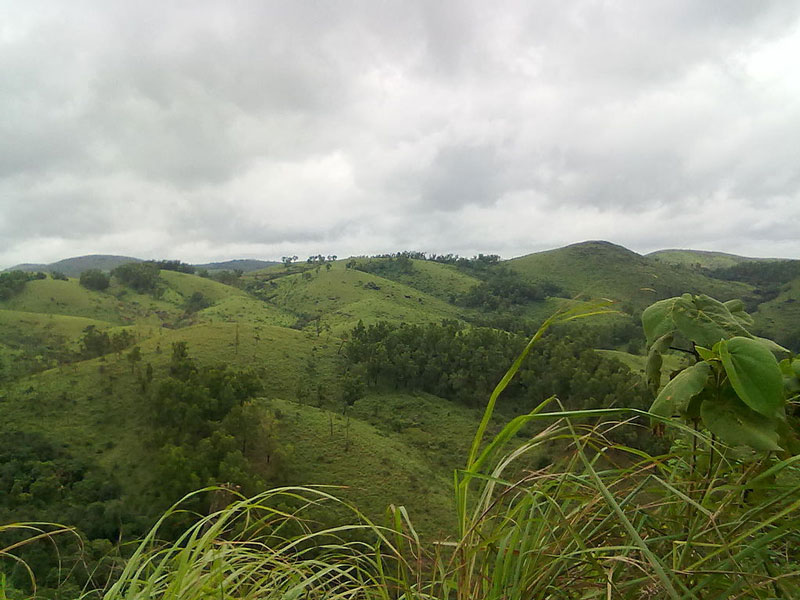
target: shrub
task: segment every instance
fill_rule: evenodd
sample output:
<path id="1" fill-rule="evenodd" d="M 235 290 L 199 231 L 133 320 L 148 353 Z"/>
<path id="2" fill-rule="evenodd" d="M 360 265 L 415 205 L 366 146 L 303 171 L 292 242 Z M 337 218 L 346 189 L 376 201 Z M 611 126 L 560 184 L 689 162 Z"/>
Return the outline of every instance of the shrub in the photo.
<path id="1" fill-rule="evenodd" d="M 89 269 L 89 270 L 82 272 L 79 279 L 80 285 L 92 290 L 99 291 L 107 289 L 110 283 L 110 276 L 98 269 Z"/>

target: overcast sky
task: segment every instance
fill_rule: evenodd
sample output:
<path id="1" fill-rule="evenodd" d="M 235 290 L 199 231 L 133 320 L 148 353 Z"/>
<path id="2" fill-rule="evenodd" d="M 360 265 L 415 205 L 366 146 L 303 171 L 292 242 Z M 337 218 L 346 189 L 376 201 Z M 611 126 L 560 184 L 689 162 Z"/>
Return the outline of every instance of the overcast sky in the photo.
<path id="1" fill-rule="evenodd" d="M 800 2 L 758 0 L 692 1 L 382 1 L 73 1 L 0 0 L 0 267 L 94 253 L 202 261 L 243 257 L 273 259 L 292 254 L 362 254 L 404 250 L 514 256 L 588 239 L 607 239 L 640 252 L 676 247 L 719 250 L 750 255 L 800 257 Z"/>

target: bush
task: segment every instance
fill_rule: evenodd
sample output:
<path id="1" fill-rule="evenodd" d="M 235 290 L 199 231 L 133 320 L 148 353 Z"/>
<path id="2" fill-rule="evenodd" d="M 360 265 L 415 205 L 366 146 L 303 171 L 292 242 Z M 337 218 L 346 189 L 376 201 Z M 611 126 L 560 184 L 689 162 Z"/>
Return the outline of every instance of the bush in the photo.
<path id="1" fill-rule="evenodd" d="M 0 273 L 0 300 L 4 300 L 8 299 L 22 291 L 26 283 L 35 277 L 31 274 L 18 270 Z"/>
<path id="2" fill-rule="evenodd" d="M 89 270 L 82 272 L 79 280 L 80 284 L 88 289 L 99 291 L 107 289 L 110 283 L 110 276 L 98 269 L 89 269 Z"/>
<path id="3" fill-rule="evenodd" d="M 156 289 L 159 278 L 160 269 L 158 265 L 154 263 L 126 263 L 112 270 L 111 274 L 123 284 L 140 293 L 154 292 Z"/>

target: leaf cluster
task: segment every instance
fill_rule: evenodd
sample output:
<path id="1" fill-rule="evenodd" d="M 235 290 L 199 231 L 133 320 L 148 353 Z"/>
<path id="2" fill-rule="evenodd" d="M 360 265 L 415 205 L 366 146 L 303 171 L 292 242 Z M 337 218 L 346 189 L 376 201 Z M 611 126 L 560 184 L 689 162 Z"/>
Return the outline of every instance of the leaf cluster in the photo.
<path id="1" fill-rule="evenodd" d="M 663 417 L 680 416 L 690 422 L 701 423 L 722 441 L 733 446 L 746 445 L 757 451 L 789 451 L 795 454 L 800 448 L 794 428 L 787 417 L 784 376 L 774 353 L 789 353 L 772 341 L 752 335 L 747 328 L 753 324 L 741 301 L 733 300 L 723 303 L 705 295 L 685 295 L 656 302 L 643 312 L 642 321 L 649 348 L 646 372 L 651 387 L 657 394 L 650 412 Z M 662 355 L 671 348 L 676 347 L 691 355 L 694 362 L 678 374 L 660 390 Z"/>

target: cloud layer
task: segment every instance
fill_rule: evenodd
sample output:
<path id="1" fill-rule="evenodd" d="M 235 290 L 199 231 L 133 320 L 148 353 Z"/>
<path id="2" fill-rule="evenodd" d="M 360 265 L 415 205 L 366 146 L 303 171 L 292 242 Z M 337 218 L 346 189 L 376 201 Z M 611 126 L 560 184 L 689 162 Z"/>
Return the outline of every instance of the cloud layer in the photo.
<path id="1" fill-rule="evenodd" d="M 401 250 L 516 255 L 586 239 L 608 239 L 642 252 L 667 247 L 692 247 L 750 254 L 800 257 L 800 164 L 795 147 L 800 135 L 800 80 L 794 58 L 800 54 L 800 6 L 795 2 L 556 2 L 336 2 L 39 2 L 0 2 L 0 267 L 96 252 L 200 261 L 244 256 L 275 258 L 287 254 L 357 254 Z"/>

